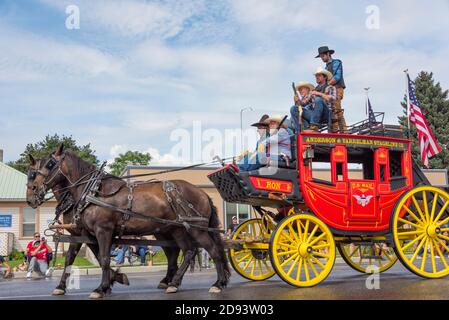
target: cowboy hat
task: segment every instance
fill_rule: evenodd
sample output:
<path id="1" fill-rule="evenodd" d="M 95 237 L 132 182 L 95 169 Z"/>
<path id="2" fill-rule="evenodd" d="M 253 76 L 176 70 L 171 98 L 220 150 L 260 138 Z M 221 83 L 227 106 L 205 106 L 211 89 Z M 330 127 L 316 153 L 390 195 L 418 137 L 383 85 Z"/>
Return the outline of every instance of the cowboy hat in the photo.
<path id="1" fill-rule="evenodd" d="M 285 116 L 279 115 L 275 115 L 268 117 L 265 121 L 265 122 L 268 126 L 270 122 L 275 122 L 279 123 L 283 120 Z M 284 128 L 288 128 L 288 126 L 285 120 L 284 121 L 281 127 Z"/>
<path id="2" fill-rule="evenodd" d="M 318 48 L 318 55 L 314 58 L 319 58 L 320 56 L 320 54 L 330 52 L 328 53 L 333 54 L 335 51 L 328 48 L 328 46 L 323 46 Z"/>
<path id="3" fill-rule="evenodd" d="M 268 127 L 268 125 L 265 121 L 270 117 L 266 114 L 265 114 L 260 118 L 259 122 L 254 123 L 250 126 L 259 127 Z"/>
<path id="4" fill-rule="evenodd" d="M 314 90 L 315 88 L 315 86 L 309 82 L 305 81 L 299 81 L 296 86 L 297 91 L 298 90 L 302 87 L 306 87 L 310 89 L 310 90 Z"/>
<path id="5" fill-rule="evenodd" d="M 325 75 L 328 80 L 331 80 L 333 76 L 331 72 L 321 67 L 318 67 L 315 73 L 314 74 L 314 75 L 321 74 Z"/>

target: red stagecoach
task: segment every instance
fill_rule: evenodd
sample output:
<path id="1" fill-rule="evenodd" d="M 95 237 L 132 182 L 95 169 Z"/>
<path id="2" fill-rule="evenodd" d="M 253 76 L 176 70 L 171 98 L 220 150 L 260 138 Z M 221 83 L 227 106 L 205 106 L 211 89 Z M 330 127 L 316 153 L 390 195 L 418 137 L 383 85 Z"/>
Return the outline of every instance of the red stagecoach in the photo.
<path id="1" fill-rule="evenodd" d="M 410 147 L 411 141 L 398 136 L 396 131 L 387 129 L 380 131 L 357 130 L 356 134 L 300 133 L 292 140 L 293 158 L 287 162 L 248 172 L 239 171 L 236 165 L 230 164 L 212 172 L 208 175 L 225 201 L 251 205 L 261 217 L 245 221 L 236 228 L 230 241 L 229 257 L 233 268 L 241 275 L 252 280 L 263 280 L 277 274 L 289 284 L 300 287 L 313 286 L 324 280 L 330 272 L 334 263 L 337 249 L 344 260 L 353 268 L 361 272 L 385 271 L 399 259 L 411 271 L 426 278 L 439 278 L 449 274 L 449 229 L 447 225 L 449 221 L 449 195 L 445 190 L 433 187 L 412 160 Z"/>

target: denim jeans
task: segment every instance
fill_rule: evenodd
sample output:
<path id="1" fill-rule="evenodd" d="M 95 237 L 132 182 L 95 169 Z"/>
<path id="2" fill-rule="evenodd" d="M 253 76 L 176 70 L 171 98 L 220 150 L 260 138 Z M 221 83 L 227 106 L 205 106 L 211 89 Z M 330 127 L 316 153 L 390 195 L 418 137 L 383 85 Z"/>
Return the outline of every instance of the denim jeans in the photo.
<path id="1" fill-rule="evenodd" d="M 128 250 L 128 261 L 131 262 L 131 252 L 128 245 L 123 245 L 118 251 L 116 259 L 118 265 L 119 264 L 124 264 L 125 259 L 125 255 Z"/>
<path id="2" fill-rule="evenodd" d="M 251 171 L 256 170 L 262 167 L 263 166 L 259 161 L 258 156 L 252 159 L 249 159 L 249 157 L 247 154 L 238 164 L 238 166 L 239 170 L 244 171 Z"/>
<path id="3" fill-rule="evenodd" d="M 42 260 L 35 258 L 37 257 L 32 257 L 29 264 L 28 271 L 29 272 L 35 271 L 41 274 L 41 275 L 45 274 L 48 268 L 48 264 L 46 260 Z"/>
<path id="4" fill-rule="evenodd" d="M 148 249 L 144 246 L 138 246 L 137 251 L 140 257 L 140 261 L 142 265 L 145 264 L 145 257 L 147 250 Z"/>
<path id="5" fill-rule="evenodd" d="M 324 100 L 320 97 L 316 97 L 314 104 L 310 104 L 303 107 L 302 120 L 303 128 L 307 128 L 311 125 L 319 126 L 322 122 L 328 122 L 329 112 L 327 105 Z M 290 110 L 296 132 L 298 131 L 299 125 L 299 111 L 297 106 L 293 106 Z"/>

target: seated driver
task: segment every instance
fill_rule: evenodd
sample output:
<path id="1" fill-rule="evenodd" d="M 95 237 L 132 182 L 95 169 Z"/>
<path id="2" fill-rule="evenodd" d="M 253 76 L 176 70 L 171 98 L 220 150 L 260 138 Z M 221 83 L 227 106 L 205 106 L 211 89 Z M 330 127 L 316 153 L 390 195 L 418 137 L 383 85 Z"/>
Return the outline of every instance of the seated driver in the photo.
<path id="1" fill-rule="evenodd" d="M 261 117 L 259 121 L 250 126 L 256 127 L 258 132 L 259 138 L 256 145 L 256 150 L 250 154 L 247 150 L 243 154 L 243 155 L 238 158 L 238 166 L 241 171 L 249 171 L 256 170 L 267 163 L 267 156 L 266 149 L 265 145 L 261 144 L 267 137 L 268 124 L 265 121 L 270 117 L 266 114 Z"/>
<path id="2" fill-rule="evenodd" d="M 246 171 L 256 170 L 272 161 L 274 162 L 285 161 L 285 157 L 291 158 L 291 149 L 290 136 L 287 130 L 287 124 L 281 123 L 284 118 L 280 115 L 276 115 L 268 118 L 264 121 L 268 126 L 268 131 L 269 135 L 264 139 L 261 138 L 258 142 L 258 154 L 264 153 L 260 150 L 266 150 L 266 157 L 262 157 L 263 161 L 259 157 L 258 161 L 250 161 L 251 157 L 245 157 L 239 165 L 239 170 Z"/>

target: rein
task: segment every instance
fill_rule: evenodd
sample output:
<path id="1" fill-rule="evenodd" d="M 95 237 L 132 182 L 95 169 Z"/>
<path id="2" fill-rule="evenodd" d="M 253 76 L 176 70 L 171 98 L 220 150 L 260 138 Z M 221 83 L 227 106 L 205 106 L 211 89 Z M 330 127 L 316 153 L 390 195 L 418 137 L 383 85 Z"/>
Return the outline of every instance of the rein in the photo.
<path id="1" fill-rule="evenodd" d="M 234 157 L 227 158 L 216 160 L 209 162 L 201 163 L 187 166 L 179 168 L 163 170 L 155 172 L 149 173 L 130 175 L 119 177 L 110 176 L 108 177 L 101 177 L 100 180 L 104 180 L 114 178 L 123 180 L 127 179 L 147 176 L 151 176 L 168 173 L 186 170 L 197 167 L 207 165 L 213 164 L 218 162 L 223 163 L 227 160 L 234 159 Z M 71 183 L 70 185 L 53 191 L 57 192 L 64 191 L 63 195 L 69 191 L 69 189 L 75 187 L 83 185 L 98 179 L 93 179 L 89 178 L 89 179 L 83 181 L 86 177 L 95 173 L 98 169 L 96 168 L 83 176 L 74 182 L 73 182 L 60 170 L 60 166 L 58 164 L 58 171 Z M 42 203 L 50 200 L 54 198 L 54 195 L 50 197 L 43 199 Z M 38 173 L 45 177 L 49 177 L 44 175 L 38 171 Z M 50 181 L 53 180 L 56 175 L 55 173 Z M 47 191 L 46 194 L 50 193 L 50 191 Z M 43 184 L 49 183 L 48 181 Z"/>

